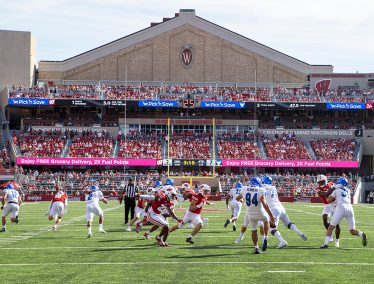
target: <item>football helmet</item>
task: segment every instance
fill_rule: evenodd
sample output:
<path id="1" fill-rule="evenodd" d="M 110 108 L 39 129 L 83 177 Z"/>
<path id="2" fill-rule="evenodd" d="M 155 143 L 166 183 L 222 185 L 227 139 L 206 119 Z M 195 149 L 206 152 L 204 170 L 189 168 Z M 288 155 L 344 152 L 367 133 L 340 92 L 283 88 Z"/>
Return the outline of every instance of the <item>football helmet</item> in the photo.
<path id="1" fill-rule="evenodd" d="M 271 177 L 269 176 L 264 176 L 261 181 L 262 185 L 263 184 L 271 185 L 273 181 Z"/>
<path id="2" fill-rule="evenodd" d="M 208 193 L 211 192 L 211 187 L 209 185 L 205 184 L 201 184 L 198 188 L 199 193 L 204 194 L 206 194 L 207 191 Z"/>
<path id="3" fill-rule="evenodd" d="M 251 186 L 254 186 L 261 187 L 262 184 L 260 178 L 255 176 L 256 177 L 253 177 L 251 178 L 249 183 L 250 183 Z"/>
<path id="4" fill-rule="evenodd" d="M 92 193 L 93 192 L 100 190 L 98 189 L 100 188 L 96 185 L 92 185 L 90 189 Z"/>
<path id="5" fill-rule="evenodd" d="M 174 186 L 174 182 L 173 179 L 168 178 L 165 183 L 165 185 L 167 185 Z"/>
<path id="6" fill-rule="evenodd" d="M 341 177 L 337 180 L 336 185 L 340 186 L 344 186 L 344 187 L 348 185 L 349 182 L 348 182 L 347 178 L 343 177 Z"/>
<path id="7" fill-rule="evenodd" d="M 181 189 L 187 190 L 190 189 L 190 184 L 188 183 L 184 183 L 181 185 Z"/>
<path id="8" fill-rule="evenodd" d="M 242 188 L 242 184 L 239 182 L 238 181 L 235 185 L 235 188 L 240 189 Z"/>
<path id="9" fill-rule="evenodd" d="M 175 189 L 172 189 L 167 191 L 166 190 L 165 194 L 168 198 L 169 200 L 173 200 L 177 195 L 177 193 Z"/>
<path id="10" fill-rule="evenodd" d="M 327 183 L 327 177 L 326 176 L 321 174 L 322 175 L 318 175 L 317 178 L 317 183 L 319 183 L 323 181 L 326 183 Z"/>
<path id="11" fill-rule="evenodd" d="M 162 182 L 158 180 L 155 181 L 155 186 L 156 188 L 161 186 L 162 184 Z"/>
<path id="12" fill-rule="evenodd" d="M 6 187 L 6 189 L 15 189 L 13 185 L 14 184 L 9 183 Z"/>

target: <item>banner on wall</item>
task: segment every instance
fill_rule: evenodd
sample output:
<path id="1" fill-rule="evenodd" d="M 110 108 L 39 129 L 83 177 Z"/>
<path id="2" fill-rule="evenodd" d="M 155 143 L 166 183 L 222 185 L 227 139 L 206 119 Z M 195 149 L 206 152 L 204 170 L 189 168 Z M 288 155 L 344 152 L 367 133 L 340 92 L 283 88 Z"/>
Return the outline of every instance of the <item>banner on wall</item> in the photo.
<path id="1" fill-rule="evenodd" d="M 195 160 L 165 159 L 161 160 L 151 159 L 134 159 L 112 158 L 26 158 L 17 158 L 16 163 L 19 165 L 28 165 L 67 166 L 144 166 L 148 167 L 163 166 L 175 166 L 183 166 L 230 167 L 269 167 L 292 168 L 358 168 L 359 166 L 358 161 L 334 161 L 312 160 L 201 160 Z"/>

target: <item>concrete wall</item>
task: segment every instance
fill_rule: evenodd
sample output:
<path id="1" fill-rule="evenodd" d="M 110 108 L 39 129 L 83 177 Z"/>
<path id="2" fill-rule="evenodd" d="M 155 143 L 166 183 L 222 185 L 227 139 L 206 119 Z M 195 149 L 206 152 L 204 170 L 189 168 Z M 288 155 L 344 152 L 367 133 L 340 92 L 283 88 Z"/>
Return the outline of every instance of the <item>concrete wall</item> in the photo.
<path id="1" fill-rule="evenodd" d="M 36 41 L 30 32 L 10 31 L 0 30 L 0 85 L 2 89 L 8 85 L 17 85 L 30 86 L 34 79 L 34 70 L 36 62 Z"/>
<path id="2" fill-rule="evenodd" d="M 188 24 L 171 30 L 153 38 L 115 52 L 109 55 L 63 72 L 39 70 L 39 78 L 45 80 L 61 79 L 66 80 L 116 80 L 120 81 L 133 80 L 196 82 L 206 81 L 233 82 L 254 82 L 257 73 L 257 82 L 268 82 L 299 83 L 305 81 L 305 74 L 280 64 L 272 60 L 199 29 Z M 192 45 L 194 49 L 194 60 L 190 68 L 185 68 L 180 59 L 180 49 L 186 45 Z"/>

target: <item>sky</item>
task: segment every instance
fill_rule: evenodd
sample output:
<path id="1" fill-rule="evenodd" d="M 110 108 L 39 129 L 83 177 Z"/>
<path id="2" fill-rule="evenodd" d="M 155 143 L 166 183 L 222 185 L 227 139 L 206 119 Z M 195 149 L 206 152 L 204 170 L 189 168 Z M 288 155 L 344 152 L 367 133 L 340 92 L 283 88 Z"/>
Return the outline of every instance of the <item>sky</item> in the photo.
<path id="1" fill-rule="evenodd" d="M 196 15 L 263 44 L 310 64 L 334 65 L 334 72 L 374 72 L 374 0 L 315 0 L 311 1 L 289 0 L 232 0 L 228 1 L 194 0 L 46 0 L 0 0 L 0 29 L 7 30 L 31 31 L 37 39 L 37 60 L 63 60 L 87 51 L 150 26 L 150 22 L 161 22 L 163 17 L 172 17 L 181 9 L 195 9 Z"/>

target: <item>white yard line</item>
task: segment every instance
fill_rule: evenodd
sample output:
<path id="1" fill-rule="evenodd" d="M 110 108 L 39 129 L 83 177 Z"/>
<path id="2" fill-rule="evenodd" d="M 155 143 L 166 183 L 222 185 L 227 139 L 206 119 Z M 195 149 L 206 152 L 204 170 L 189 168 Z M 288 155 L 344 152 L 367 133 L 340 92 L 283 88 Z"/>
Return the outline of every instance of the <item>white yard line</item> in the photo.
<path id="1" fill-rule="evenodd" d="M 9 238 L 5 237 L 6 238 L 0 238 L 1 245 L 2 244 L 9 242 L 17 242 L 15 241 L 30 239 L 38 236 L 44 233 L 51 231 L 51 225 L 49 225 L 49 226 L 42 229 L 40 229 L 36 231 L 35 230 L 15 236 L 10 236 Z M 60 227 L 71 225 L 75 223 L 83 220 L 86 218 L 86 214 L 76 217 L 75 217 L 61 224 Z M 106 212 L 114 210 L 119 208 L 122 206 L 118 206 L 112 207 L 104 209 L 103 208 L 103 212 Z"/>
<path id="2" fill-rule="evenodd" d="M 305 273 L 305 271 L 293 271 L 289 270 L 275 271 L 270 271 L 270 270 L 266 272 L 271 273 Z"/>
<path id="3" fill-rule="evenodd" d="M 203 261 L 156 261 L 146 262 L 140 261 L 138 262 L 65 262 L 57 263 L 59 262 L 45 263 L 47 262 L 39 263 L 4 263 L 0 264 L 0 266 L 75 266 L 86 265 L 90 266 L 97 265 L 95 266 L 108 265 L 141 265 L 154 264 L 158 265 L 162 264 L 169 265 L 191 264 L 206 265 L 240 265 L 257 264 L 272 265 L 276 264 L 285 265 L 300 265 L 333 266 L 374 266 L 374 263 L 369 263 L 367 262 L 363 263 L 341 262 L 276 262 L 272 261 L 268 262 L 260 261 Z"/>
<path id="4" fill-rule="evenodd" d="M 151 245 L 138 247 L 139 246 L 78 246 L 48 247 L 0 247 L 0 251 L 3 250 L 50 250 L 63 249 L 68 250 L 95 249 L 99 249 L 97 250 L 104 249 L 102 250 L 109 249 L 133 249 L 135 250 L 140 249 L 157 248 L 157 245 L 149 244 Z M 254 247 L 250 245 L 236 245 L 216 246 L 212 245 L 212 247 L 217 248 L 229 248 L 231 249 L 236 247 L 237 249 L 250 248 Z M 374 248 L 331 248 L 334 250 L 374 250 Z M 314 249 L 314 247 L 298 246 L 300 247 L 292 247 L 292 249 Z M 190 245 L 173 245 L 172 243 L 171 248 L 184 248 Z M 287 248 L 282 249 L 287 251 Z M 84 238 L 86 237 L 81 237 Z"/>

